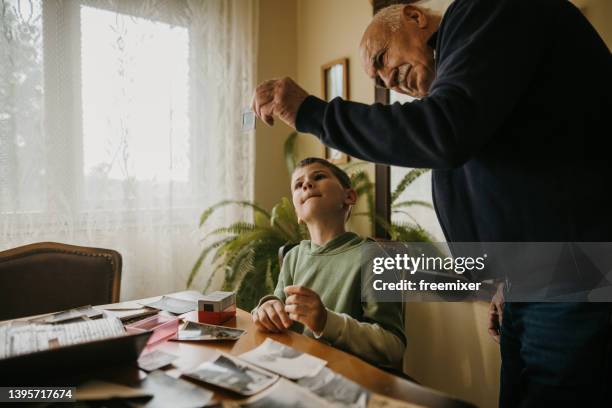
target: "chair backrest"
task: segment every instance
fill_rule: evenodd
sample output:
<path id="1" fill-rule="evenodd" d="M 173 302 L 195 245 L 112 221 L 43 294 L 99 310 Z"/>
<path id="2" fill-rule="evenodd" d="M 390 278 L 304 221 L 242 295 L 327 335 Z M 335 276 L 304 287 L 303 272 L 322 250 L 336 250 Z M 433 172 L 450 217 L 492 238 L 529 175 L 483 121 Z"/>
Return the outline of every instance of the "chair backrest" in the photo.
<path id="1" fill-rule="evenodd" d="M 300 244 L 296 243 L 286 243 L 286 244 L 280 247 L 278 251 L 278 256 L 279 266 L 283 267 L 282 266 L 285 255 L 294 247 Z"/>
<path id="2" fill-rule="evenodd" d="M 42 242 L 15 248 L 0 252 L 0 320 L 4 320 L 68 309 L 80 306 L 113 303 L 119 301 L 122 256 L 115 250 L 85 247 L 49 242 Z"/>

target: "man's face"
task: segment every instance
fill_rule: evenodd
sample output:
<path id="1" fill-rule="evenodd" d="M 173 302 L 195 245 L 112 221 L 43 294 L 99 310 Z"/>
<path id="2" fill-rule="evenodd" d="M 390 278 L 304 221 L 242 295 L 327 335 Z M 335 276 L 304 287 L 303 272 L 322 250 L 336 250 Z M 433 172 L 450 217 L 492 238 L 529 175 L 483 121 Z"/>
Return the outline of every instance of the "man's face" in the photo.
<path id="1" fill-rule="evenodd" d="M 292 176 L 292 199 L 298 217 L 307 223 L 314 220 L 330 219 L 334 217 L 345 217 L 347 206 L 354 203 L 353 189 L 345 189 L 334 175 L 330 169 L 318 163 L 313 164 L 296 169 Z"/>
<path id="2" fill-rule="evenodd" d="M 416 97 L 422 97 L 426 96 L 435 77 L 433 51 L 427 44 L 428 39 L 437 28 L 436 21 L 420 9 L 414 6 L 406 5 L 401 12 L 399 26 L 396 31 L 392 31 L 389 23 L 380 19 L 374 19 L 364 33 L 360 48 L 363 66 L 367 74 L 380 85 L 398 92 Z"/>

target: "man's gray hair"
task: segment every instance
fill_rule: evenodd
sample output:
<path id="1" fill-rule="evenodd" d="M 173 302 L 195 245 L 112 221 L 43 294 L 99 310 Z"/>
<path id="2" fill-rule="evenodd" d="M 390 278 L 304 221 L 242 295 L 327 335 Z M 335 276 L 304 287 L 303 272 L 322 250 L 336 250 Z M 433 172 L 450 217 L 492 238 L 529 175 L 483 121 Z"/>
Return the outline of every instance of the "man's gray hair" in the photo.
<path id="1" fill-rule="evenodd" d="M 401 17 L 402 11 L 405 5 L 410 4 L 418 7 L 424 10 L 428 10 L 437 3 L 440 1 L 435 0 L 425 0 L 407 1 L 401 2 L 400 2 L 386 7 L 380 10 L 375 14 L 374 19 L 383 23 L 392 33 L 397 31 L 400 27 L 401 23 Z"/>

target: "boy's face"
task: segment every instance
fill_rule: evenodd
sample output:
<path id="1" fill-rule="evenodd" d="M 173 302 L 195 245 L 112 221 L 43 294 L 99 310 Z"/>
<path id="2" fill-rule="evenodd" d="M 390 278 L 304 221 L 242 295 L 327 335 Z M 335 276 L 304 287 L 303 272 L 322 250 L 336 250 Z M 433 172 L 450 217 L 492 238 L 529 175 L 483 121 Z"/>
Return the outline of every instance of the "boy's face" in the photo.
<path id="1" fill-rule="evenodd" d="M 293 174 L 291 183 L 293 202 L 298 217 L 305 222 L 321 219 L 327 219 L 338 217 L 344 219 L 348 210 L 349 206 L 355 204 L 356 198 L 356 194 L 354 190 L 344 188 L 328 167 L 318 163 L 313 164 L 296 169 Z"/>

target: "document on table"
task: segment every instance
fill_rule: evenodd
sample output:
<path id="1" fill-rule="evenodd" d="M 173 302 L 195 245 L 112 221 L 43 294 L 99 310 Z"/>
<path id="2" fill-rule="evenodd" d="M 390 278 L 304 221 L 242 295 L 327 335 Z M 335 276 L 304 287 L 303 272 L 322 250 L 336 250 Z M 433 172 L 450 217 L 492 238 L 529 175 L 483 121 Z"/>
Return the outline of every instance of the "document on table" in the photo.
<path id="1" fill-rule="evenodd" d="M 106 319 L 89 320 L 63 324 L 30 324 L 18 322 L 0 325 L 0 358 L 5 358 L 45 350 L 56 347 L 82 343 L 125 335 L 125 330 L 120 320 L 115 318 L 104 318 Z"/>
<path id="2" fill-rule="evenodd" d="M 305 377 L 311 377 L 317 375 L 327 363 L 326 361 L 306 353 L 304 353 L 268 338 L 261 345 L 256 348 L 241 355 L 239 357 L 253 364 L 293 380 L 299 379 Z"/>

